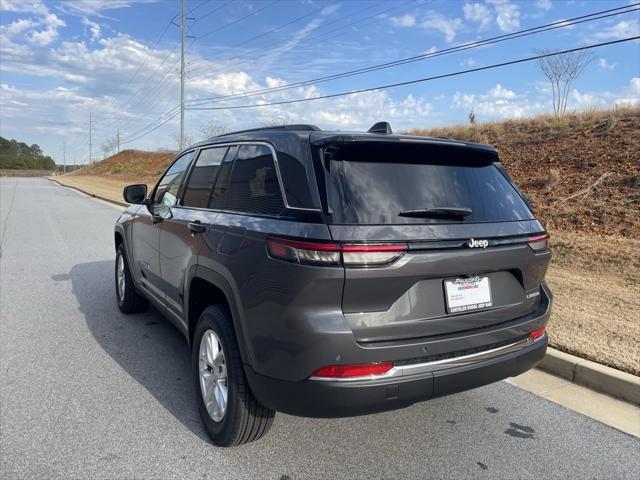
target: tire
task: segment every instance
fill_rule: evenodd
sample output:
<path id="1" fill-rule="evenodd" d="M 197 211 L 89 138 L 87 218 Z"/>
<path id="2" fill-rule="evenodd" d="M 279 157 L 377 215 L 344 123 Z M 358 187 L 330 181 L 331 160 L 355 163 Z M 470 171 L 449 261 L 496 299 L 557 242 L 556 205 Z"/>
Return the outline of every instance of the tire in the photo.
<path id="1" fill-rule="evenodd" d="M 145 311 L 148 305 L 148 301 L 137 292 L 133 279 L 131 275 L 128 262 L 125 253 L 123 244 L 121 242 L 116 249 L 115 274 L 115 286 L 117 303 L 120 311 L 126 314 L 139 313 Z M 122 276 L 119 276 L 119 269 L 122 268 L 121 272 Z M 121 286 L 124 291 L 121 291 Z"/>
<path id="2" fill-rule="evenodd" d="M 230 315 L 221 306 L 209 306 L 204 310 L 199 319 L 194 334 L 192 353 L 192 369 L 198 409 L 206 431 L 214 444 L 221 447 L 231 447 L 254 441 L 262 437 L 271 427 L 275 415 L 274 411 L 261 405 L 253 395 L 249 387 L 244 371 L 240 353 Z M 215 361 L 205 360 L 208 340 L 218 345 L 213 347 L 214 352 L 222 350 L 223 355 L 221 359 L 218 355 Z M 205 403 L 206 388 L 202 384 L 207 382 L 201 379 L 201 374 L 205 369 L 209 372 L 210 377 L 203 373 L 203 378 L 209 378 L 209 410 Z M 224 393 L 225 384 L 227 391 L 226 406 L 224 410 L 219 408 L 220 401 L 210 402 Z M 205 356 L 201 359 L 201 354 L 204 347 Z M 215 376 L 214 369 L 218 372 Z M 214 411 L 213 416 L 210 411 Z"/>

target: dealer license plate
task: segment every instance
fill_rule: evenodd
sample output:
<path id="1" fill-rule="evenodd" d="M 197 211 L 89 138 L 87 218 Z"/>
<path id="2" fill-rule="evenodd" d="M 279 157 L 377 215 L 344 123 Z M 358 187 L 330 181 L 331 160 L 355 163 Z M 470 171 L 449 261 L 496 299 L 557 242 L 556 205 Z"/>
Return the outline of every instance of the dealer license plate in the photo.
<path id="1" fill-rule="evenodd" d="M 473 311 L 487 308 L 492 306 L 492 301 L 489 281 L 488 277 L 475 276 L 468 278 L 459 278 L 452 280 L 445 280 L 445 291 L 447 306 L 448 313 L 457 313 Z"/>

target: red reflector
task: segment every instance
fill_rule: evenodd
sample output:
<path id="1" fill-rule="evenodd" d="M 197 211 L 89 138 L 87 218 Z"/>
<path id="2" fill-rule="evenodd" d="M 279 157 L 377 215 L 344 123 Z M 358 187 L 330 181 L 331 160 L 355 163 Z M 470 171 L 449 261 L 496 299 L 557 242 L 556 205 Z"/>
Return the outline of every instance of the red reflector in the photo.
<path id="1" fill-rule="evenodd" d="M 545 327 L 542 328 L 534 330 L 530 333 L 530 337 L 532 341 L 535 341 L 541 338 L 545 335 Z"/>
<path id="2" fill-rule="evenodd" d="M 377 363 L 346 365 L 331 365 L 323 367 L 315 371 L 310 377 L 336 378 L 345 378 L 364 377 L 384 374 L 393 368 L 393 362 L 377 362 Z"/>

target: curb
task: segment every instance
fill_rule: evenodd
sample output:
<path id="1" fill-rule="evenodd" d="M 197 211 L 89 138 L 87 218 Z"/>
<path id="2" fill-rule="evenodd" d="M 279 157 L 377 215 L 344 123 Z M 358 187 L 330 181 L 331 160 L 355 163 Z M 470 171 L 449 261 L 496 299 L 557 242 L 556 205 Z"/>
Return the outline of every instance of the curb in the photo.
<path id="1" fill-rule="evenodd" d="M 605 366 L 549 347 L 542 361 L 538 364 L 538 368 L 575 383 L 629 402 L 640 405 L 640 377 Z"/>
<path id="2" fill-rule="evenodd" d="M 624 372 L 548 347 L 545 356 L 536 368 L 543 370 L 572 382 L 629 402 L 640 405 L 640 377 Z M 50 177 L 44 177 L 64 187 L 75 189 L 89 196 L 125 207 L 130 204 L 94 194 L 77 187 L 64 184 Z"/>
<path id="3" fill-rule="evenodd" d="M 130 205 L 128 203 L 99 195 L 90 192 L 78 187 L 70 185 L 67 185 L 57 180 L 52 177 L 43 177 L 57 184 L 64 187 L 73 189 L 78 191 L 93 198 L 95 198 L 124 207 L 129 207 Z"/>

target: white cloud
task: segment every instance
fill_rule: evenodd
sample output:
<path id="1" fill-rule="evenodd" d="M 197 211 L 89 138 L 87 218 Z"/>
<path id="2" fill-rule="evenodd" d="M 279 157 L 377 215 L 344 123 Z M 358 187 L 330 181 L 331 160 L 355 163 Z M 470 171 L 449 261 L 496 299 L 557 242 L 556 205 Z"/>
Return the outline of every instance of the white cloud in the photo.
<path id="1" fill-rule="evenodd" d="M 617 65 L 616 63 L 611 64 L 604 58 L 599 58 L 598 61 L 598 65 L 602 70 L 606 70 L 610 71 L 614 70 Z"/>
<path id="2" fill-rule="evenodd" d="M 0 0 L 0 11 L 5 11 L 21 13 L 47 14 L 49 11 L 47 7 L 41 1 L 37 0 Z"/>
<path id="3" fill-rule="evenodd" d="M 442 34 L 448 43 L 452 42 L 461 28 L 463 24 L 462 20 L 458 18 L 449 18 L 435 11 L 428 11 L 419 25 L 426 30 L 430 31 L 434 31 Z"/>
<path id="4" fill-rule="evenodd" d="M 540 102 L 533 102 L 524 94 L 519 95 L 514 91 L 504 87 L 500 83 L 496 85 L 483 94 L 477 94 L 456 92 L 453 97 L 451 108 L 462 109 L 467 112 L 473 109 L 478 116 L 483 116 L 489 118 L 518 118 L 536 113 L 540 111 L 544 108 L 545 104 Z"/>
<path id="5" fill-rule="evenodd" d="M 89 31 L 91 35 L 91 40 L 94 42 L 101 38 L 101 26 L 97 23 L 92 21 L 85 17 L 82 18 L 82 23 Z"/>
<path id="6" fill-rule="evenodd" d="M 477 61 L 474 59 L 470 57 L 460 62 L 460 65 L 466 67 L 473 67 L 477 65 Z"/>
<path id="7" fill-rule="evenodd" d="M 401 16 L 395 17 L 390 17 L 390 20 L 393 26 L 400 27 L 410 27 L 416 25 L 416 19 L 414 15 L 406 14 Z"/>
<path id="8" fill-rule="evenodd" d="M 519 5 L 512 3 L 508 0 L 487 0 L 487 3 L 493 4 L 497 14 L 496 21 L 500 29 L 504 32 L 512 32 L 520 28 L 520 9 Z"/>
<path id="9" fill-rule="evenodd" d="M 535 6 L 540 9 L 543 10 L 547 11 L 551 9 L 552 8 L 552 4 L 551 0 L 536 0 Z"/>
<path id="10" fill-rule="evenodd" d="M 47 13 L 39 24 L 46 27 L 42 30 L 36 30 L 30 33 L 28 37 L 29 41 L 34 44 L 40 46 L 46 46 L 53 42 L 58 36 L 58 29 L 66 25 L 67 24 L 56 15 L 51 13 Z"/>
<path id="11" fill-rule="evenodd" d="M 436 46 L 433 46 L 423 52 L 426 54 L 431 54 L 439 50 L 438 49 Z"/>
<path id="12" fill-rule="evenodd" d="M 615 102 L 616 105 L 625 106 L 640 105 L 640 77 L 633 77 L 630 81 L 628 86 L 622 89 L 622 90 Z"/>
<path id="13" fill-rule="evenodd" d="M 137 3 L 156 3 L 160 0 L 63 0 L 60 4 L 60 9 L 64 12 L 82 16 L 102 16 L 103 11 L 127 8 Z"/>
<path id="14" fill-rule="evenodd" d="M 631 21 L 623 20 L 607 28 L 605 28 L 594 34 L 594 38 L 601 40 L 618 39 L 622 39 L 622 38 L 640 35 L 640 23 Z"/>
<path id="15" fill-rule="evenodd" d="M 480 30 L 485 30 L 490 25 L 492 21 L 492 17 L 489 8 L 482 4 L 478 3 L 464 3 L 463 10 L 464 16 L 466 20 L 478 23 Z"/>

